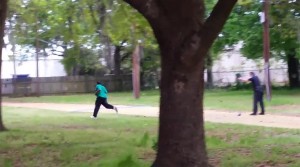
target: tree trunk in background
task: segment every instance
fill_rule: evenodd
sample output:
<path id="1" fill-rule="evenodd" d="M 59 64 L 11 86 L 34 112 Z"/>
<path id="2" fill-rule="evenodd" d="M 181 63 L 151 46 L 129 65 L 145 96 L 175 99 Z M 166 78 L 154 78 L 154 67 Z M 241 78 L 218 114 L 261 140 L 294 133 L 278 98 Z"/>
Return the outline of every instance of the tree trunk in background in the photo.
<path id="1" fill-rule="evenodd" d="M 292 88 L 295 88 L 300 86 L 299 83 L 299 60 L 296 56 L 296 53 L 294 49 L 293 51 L 287 52 L 287 56 L 288 68 L 289 86 Z"/>
<path id="2" fill-rule="evenodd" d="M 2 70 L 2 49 L 4 45 L 4 39 L 3 41 L 4 34 L 5 24 L 7 9 L 7 0 L 1 0 L 0 5 L 0 131 L 2 131 L 6 130 L 5 125 L 4 127 L 2 116 L 2 82 L 1 78 Z"/>
<path id="3" fill-rule="evenodd" d="M 213 61 L 211 56 L 213 55 L 209 54 L 208 55 L 206 59 L 206 63 L 207 75 L 207 87 L 208 89 L 212 89 L 213 87 L 213 75 L 212 71 Z"/>
<path id="4" fill-rule="evenodd" d="M 121 55 L 121 50 L 122 46 L 118 45 L 115 45 L 114 58 L 114 74 L 118 76 L 119 75 L 121 74 L 121 57 L 120 53 Z"/>
<path id="5" fill-rule="evenodd" d="M 104 35 L 104 27 L 106 22 L 107 14 L 106 12 L 107 8 L 107 7 L 104 1 L 100 0 L 98 0 L 97 3 L 98 3 L 96 12 L 97 12 L 99 20 L 94 20 L 94 24 L 95 24 L 97 28 L 97 32 L 99 36 L 100 42 L 105 46 L 104 49 L 104 57 L 107 64 L 107 68 L 110 72 L 111 73 L 114 68 L 114 62 L 112 52 L 112 47 L 110 39 L 105 33 Z M 108 2 L 110 3 L 109 6 L 111 6 L 113 1 Z"/>
<path id="6" fill-rule="evenodd" d="M 105 50 L 104 55 L 105 53 L 104 57 L 107 65 L 107 67 L 111 74 L 114 68 L 114 60 L 113 60 L 114 58 L 112 54 L 112 47 L 109 37 L 105 35 L 102 35 L 103 40 L 105 45 L 105 49 L 103 50 Z"/>

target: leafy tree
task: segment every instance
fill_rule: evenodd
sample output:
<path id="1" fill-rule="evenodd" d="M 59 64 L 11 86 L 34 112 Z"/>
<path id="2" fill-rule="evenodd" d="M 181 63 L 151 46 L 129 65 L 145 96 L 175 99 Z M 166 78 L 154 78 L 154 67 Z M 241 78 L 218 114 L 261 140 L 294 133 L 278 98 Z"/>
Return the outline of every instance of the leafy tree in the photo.
<path id="1" fill-rule="evenodd" d="M 97 69 L 100 69 L 101 65 L 98 63 L 98 57 L 95 55 L 98 53 L 93 52 L 93 50 L 85 48 L 72 48 L 68 49 L 64 52 L 65 56 L 65 57 L 62 61 L 62 62 L 64 65 L 65 69 L 69 76 L 70 75 L 74 75 L 79 74 L 81 75 L 86 74 L 90 74 L 90 75 L 94 74 Z"/>
<path id="2" fill-rule="evenodd" d="M 299 71 L 300 65 L 299 67 L 300 49 L 300 8 L 300 1 L 294 1 L 291 0 L 287 1 L 273 1 L 272 6 L 271 14 L 272 20 L 271 29 L 272 47 L 273 55 L 279 57 L 283 56 L 286 61 L 288 65 L 288 74 L 290 83 L 290 87 L 300 87 L 300 83 L 299 81 L 300 75 Z"/>
<path id="3" fill-rule="evenodd" d="M 73 68 L 77 68 L 76 65 L 80 63 L 79 54 L 64 54 L 64 52 L 60 52 L 54 51 L 59 47 L 64 49 L 64 51 L 68 51 L 70 48 L 77 49 L 76 53 L 81 53 L 80 48 L 93 48 L 93 53 L 96 49 L 101 50 L 101 47 L 97 46 L 98 40 L 95 36 L 96 28 L 93 27 L 92 20 L 87 7 L 85 1 L 76 1 L 68 0 L 64 1 L 52 0 L 38 0 L 22 1 L 15 1 L 20 3 L 11 2 L 12 9 L 11 10 L 10 18 L 13 22 L 17 43 L 31 48 L 38 47 L 42 55 L 46 55 L 55 53 L 70 60 L 72 59 L 76 61 Z M 82 67 L 82 70 L 76 70 L 85 72 L 88 67 Z M 36 40 L 39 40 L 39 46 L 36 45 Z M 100 62 L 95 61 L 93 67 Z M 99 56 L 94 54 L 96 58 Z M 68 60 L 63 62 L 69 62 Z"/>
<path id="4" fill-rule="evenodd" d="M 149 57 L 147 50 L 157 49 L 156 41 L 154 40 L 152 31 L 148 23 L 138 12 L 122 1 L 118 0 L 68 0 L 64 1 L 52 0 L 32 0 L 26 1 L 20 0 L 10 1 L 10 19 L 12 23 L 12 36 L 15 36 L 17 44 L 31 48 L 38 47 L 41 55 L 57 54 L 64 57 L 68 73 L 75 75 L 74 72 L 85 71 L 88 67 L 83 67 L 80 70 L 77 64 L 80 64 L 79 54 L 83 52 L 78 48 L 91 48 L 91 52 L 97 52 L 94 58 L 103 58 L 106 60 L 107 68 L 111 70 L 113 68 L 111 64 L 114 59 L 114 70 L 112 72 L 117 75 L 122 73 L 121 68 L 131 67 L 130 57 L 137 40 L 142 40 L 146 55 L 142 60 L 142 65 L 148 63 L 143 63 L 143 59 Z M 100 62 L 96 60 L 92 67 L 99 66 Z M 64 52 L 56 52 L 56 48 L 63 48 Z M 36 45 L 36 38 L 40 39 L 39 46 Z M 67 54 L 71 48 L 75 54 Z M 144 66 L 145 71 L 149 71 L 148 66 Z M 70 73 L 70 68 L 77 69 Z M 95 70 L 88 70 L 88 73 Z M 73 49 L 79 49 L 76 51 Z M 160 65 L 156 63 L 156 66 Z"/>
<path id="5" fill-rule="evenodd" d="M 124 0 L 138 10 L 149 22 L 152 28 L 160 48 L 161 56 L 161 93 L 160 106 L 158 150 L 157 156 L 153 166 L 170 166 L 174 167 L 179 166 L 208 166 L 204 138 L 203 113 L 203 82 L 204 60 L 211 45 L 220 32 L 237 0 L 219 0 L 211 13 L 207 19 L 205 19 L 205 4 L 203 0 L 194 1 L 170 0 Z"/>
<path id="6" fill-rule="evenodd" d="M 206 88 L 210 89 L 213 88 L 213 78 L 212 69 L 214 60 L 218 58 L 219 54 L 224 50 L 225 45 L 232 45 L 232 44 L 237 41 L 229 41 L 229 38 L 225 38 L 226 40 L 225 42 L 223 37 L 222 39 L 223 33 L 224 33 L 229 30 L 232 30 L 224 28 L 219 36 L 216 40 L 208 53 L 206 58 L 205 61 L 205 67 L 207 71 L 207 77 Z M 206 7 L 207 9 L 205 13 L 207 18 L 209 16 L 212 9 L 213 9 L 214 5 L 217 1 L 218 0 L 206 0 L 205 3 L 207 4 Z M 240 5 L 246 5 L 252 1 L 248 0 L 241 0 L 237 2 Z M 232 20 L 230 18 L 225 25 L 229 25 Z"/>
<path id="7" fill-rule="evenodd" d="M 270 18 L 271 16 L 270 33 L 271 57 L 283 59 L 287 62 L 290 84 L 291 87 L 295 87 L 300 86 L 299 83 L 299 55 L 299 27 L 300 7 L 299 1 L 280 1 L 272 0 L 271 5 Z M 259 14 L 262 10 L 262 5 L 259 0 L 255 0 L 244 4 L 240 4 L 235 7 L 229 19 L 217 41 L 216 44 L 220 49 L 226 45 L 230 46 L 240 41 L 243 41 L 242 53 L 249 58 L 254 59 L 262 58 L 263 48 L 263 30 L 261 22 L 260 24 Z"/>
<path id="8" fill-rule="evenodd" d="M 115 46 L 115 69 L 114 73 L 116 74 L 120 73 L 119 69 L 118 67 L 122 68 L 123 72 L 130 72 L 132 67 L 132 61 L 131 57 L 132 53 L 139 40 L 141 43 L 143 50 L 143 54 L 140 59 L 141 67 L 141 83 L 142 87 L 148 87 L 152 88 L 158 84 L 156 82 L 159 76 L 157 74 L 159 70 L 160 61 L 158 51 L 157 43 L 155 39 L 151 28 L 148 23 L 142 15 L 132 8 L 127 4 L 122 1 L 116 1 L 114 6 L 111 11 L 110 16 L 107 21 L 105 25 L 105 33 L 110 37 L 111 41 Z M 119 64 L 122 62 L 122 65 Z"/>
<path id="9" fill-rule="evenodd" d="M 2 49 L 4 45 L 3 36 L 4 38 L 4 30 L 6 17 L 7 9 L 7 0 L 4 0 L 0 1 L 0 85 L 2 89 L 2 81 L 1 79 L 2 67 Z M 0 96 L 0 127 L 0 131 L 4 131 L 6 129 L 3 123 L 2 116 L 2 96 Z M 0 91 L 0 95 L 2 94 L 2 90 L 1 88 Z"/>

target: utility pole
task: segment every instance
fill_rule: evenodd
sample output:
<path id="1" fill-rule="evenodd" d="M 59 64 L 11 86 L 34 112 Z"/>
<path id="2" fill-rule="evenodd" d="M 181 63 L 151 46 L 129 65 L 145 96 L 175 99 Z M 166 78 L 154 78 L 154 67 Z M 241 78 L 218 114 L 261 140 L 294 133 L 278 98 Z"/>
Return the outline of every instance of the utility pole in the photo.
<path id="1" fill-rule="evenodd" d="M 261 21 L 263 24 L 263 54 L 264 60 L 265 84 L 266 88 L 267 100 L 271 101 L 271 90 L 270 71 L 270 65 L 269 61 L 270 55 L 270 47 L 269 28 L 269 12 L 270 4 L 269 0 L 263 0 L 263 11 L 261 14 Z"/>
<path id="2" fill-rule="evenodd" d="M 133 88 L 134 96 L 137 100 L 140 96 L 140 64 L 141 52 L 141 48 L 140 43 L 138 43 L 133 53 L 133 58 L 132 56 L 133 64 L 132 74 L 133 76 Z"/>
<path id="3" fill-rule="evenodd" d="M 16 95 L 16 79 L 17 75 L 16 68 L 16 43 L 14 34 L 14 30 L 12 24 L 13 24 L 11 19 L 10 21 L 9 19 L 9 27 L 10 31 L 9 36 L 9 40 L 12 45 L 12 51 L 13 67 L 13 75 L 12 79 L 13 89 L 13 95 Z"/>
<path id="4" fill-rule="evenodd" d="M 39 74 L 39 46 L 38 31 L 38 18 L 36 18 L 36 35 L 35 33 L 36 37 L 35 35 L 36 39 L 35 38 L 36 46 L 36 96 L 39 97 L 40 95 L 40 89 Z"/>
<path id="5" fill-rule="evenodd" d="M 135 27 L 133 24 L 131 27 L 131 31 L 132 43 L 133 45 L 136 44 L 136 46 L 133 52 L 132 57 L 132 76 L 133 94 L 134 98 L 136 99 L 140 98 L 140 66 L 141 52 L 142 54 L 141 45 L 142 41 L 140 40 L 139 39 L 136 43 L 135 32 Z"/>

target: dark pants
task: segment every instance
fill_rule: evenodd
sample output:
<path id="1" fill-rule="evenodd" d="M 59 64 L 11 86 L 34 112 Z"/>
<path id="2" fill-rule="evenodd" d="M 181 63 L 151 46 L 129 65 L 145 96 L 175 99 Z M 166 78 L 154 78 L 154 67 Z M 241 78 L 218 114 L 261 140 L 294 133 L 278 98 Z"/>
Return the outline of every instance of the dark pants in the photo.
<path id="1" fill-rule="evenodd" d="M 256 115 L 257 111 L 257 103 L 259 103 L 261 108 L 261 113 L 264 113 L 265 112 L 264 108 L 263 97 L 263 92 L 261 91 L 254 91 L 254 95 L 253 99 L 254 97 L 253 104 L 253 113 L 255 113 Z"/>
<path id="2" fill-rule="evenodd" d="M 108 109 L 112 109 L 115 108 L 111 105 L 107 103 L 107 98 L 97 97 L 96 101 L 95 102 L 95 106 L 93 116 L 96 117 L 97 117 L 97 115 L 101 105 L 102 105 L 106 108 Z"/>

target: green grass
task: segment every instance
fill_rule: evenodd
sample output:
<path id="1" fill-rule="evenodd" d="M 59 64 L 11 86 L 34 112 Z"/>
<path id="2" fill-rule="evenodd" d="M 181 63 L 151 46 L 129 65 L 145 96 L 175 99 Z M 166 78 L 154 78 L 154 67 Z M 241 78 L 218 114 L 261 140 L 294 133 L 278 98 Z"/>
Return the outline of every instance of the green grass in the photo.
<path id="1" fill-rule="evenodd" d="M 32 97 L 12 98 L 4 97 L 3 101 L 18 102 L 33 102 L 54 103 L 72 103 L 87 104 L 94 103 L 95 99 L 95 95 L 93 94 L 75 94 L 71 95 L 56 95 L 50 96 Z M 141 98 L 139 99 L 134 99 L 133 96 L 132 92 L 115 92 L 109 93 L 109 96 L 108 101 L 112 103 L 112 104 L 133 105 L 144 105 L 157 106 L 159 101 L 159 92 L 157 91 L 143 91 L 145 92 L 141 92 Z"/>
<path id="2" fill-rule="evenodd" d="M 129 165 L 148 166 L 150 162 L 139 160 L 142 154 L 138 154 L 147 147 L 150 148 L 150 140 L 147 142 L 141 142 L 144 134 L 149 134 L 152 139 L 156 134 L 157 121 L 153 119 L 141 117 L 142 118 L 111 115 L 102 115 L 101 119 L 93 120 L 89 118 L 89 113 L 67 113 L 52 111 L 32 109 L 8 108 L 4 108 L 5 125 L 10 129 L 8 132 L 0 133 L 0 166 L 18 166 L 17 164 L 23 164 L 19 166 L 95 166 L 118 167 L 120 162 L 128 160 L 131 155 L 132 162 L 127 162 Z"/>
<path id="3" fill-rule="evenodd" d="M 226 91 L 220 90 L 222 91 L 210 91 L 206 92 L 204 102 L 206 109 L 213 109 L 233 111 L 251 111 L 252 107 L 253 99 L 252 91 Z M 300 90 L 274 90 L 272 93 L 272 97 L 271 101 L 264 100 L 267 112 L 272 113 L 281 112 L 296 113 L 300 114 L 300 107 L 299 103 L 300 99 Z"/>
<path id="4" fill-rule="evenodd" d="M 0 166 L 6 167 L 15 166 L 33 167 L 34 166 L 49 166 L 96 167 L 100 166 L 107 167 L 145 167 L 150 165 L 155 156 L 155 152 L 152 148 L 155 142 L 157 134 L 157 118 L 134 117 L 121 115 L 117 116 L 113 114 L 102 114 L 100 119 L 93 120 L 89 118 L 89 113 L 60 112 L 47 110 L 31 109 L 4 107 L 3 115 L 5 124 L 9 131 L 0 133 Z M 300 131 L 275 128 L 269 128 L 250 126 L 206 123 L 206 140 L 210 163 L 215 166 L 230 167 L 253 166 L 262 164 L 272 166 L 278 166 L 282 165 L 295 167 L 300 165 Z"/>
<path id="5" fill-rule="evenodd" d="M 233 91 L 219 90 L 215 90 L 211 91 L 206 91 L 204 98 L 204 105 L 206 109 L 224 110 L 231 111 L 248 111 L 248 112 L 252 110 L 252 91 L 250 90 Z M 265 100 L 265 105 L 268 113 L 279 113 L 296 114 L 300 114 L 300 107 L 299 103 L 300 99 L 300 88 L 295 90 L 274 90 L 273 93 L 272 99 L 270 102 Z M 109 96 L 109 102 L 113 104 L 124 105 L 138 105 L 159 106 L 159 91 L 145 91 L 141 93 L 141 99 L 133 99 L 132 92 L 110 93 Z M 94 94 L 80 94 L 76 95 L 70 95 L 48 96 L 36 97 L 14 98 L 4 98 L 4 101 L 19 102 L 40 102 L 63 103 L 76 103 L 93 104 L 95 99 Z"/>

